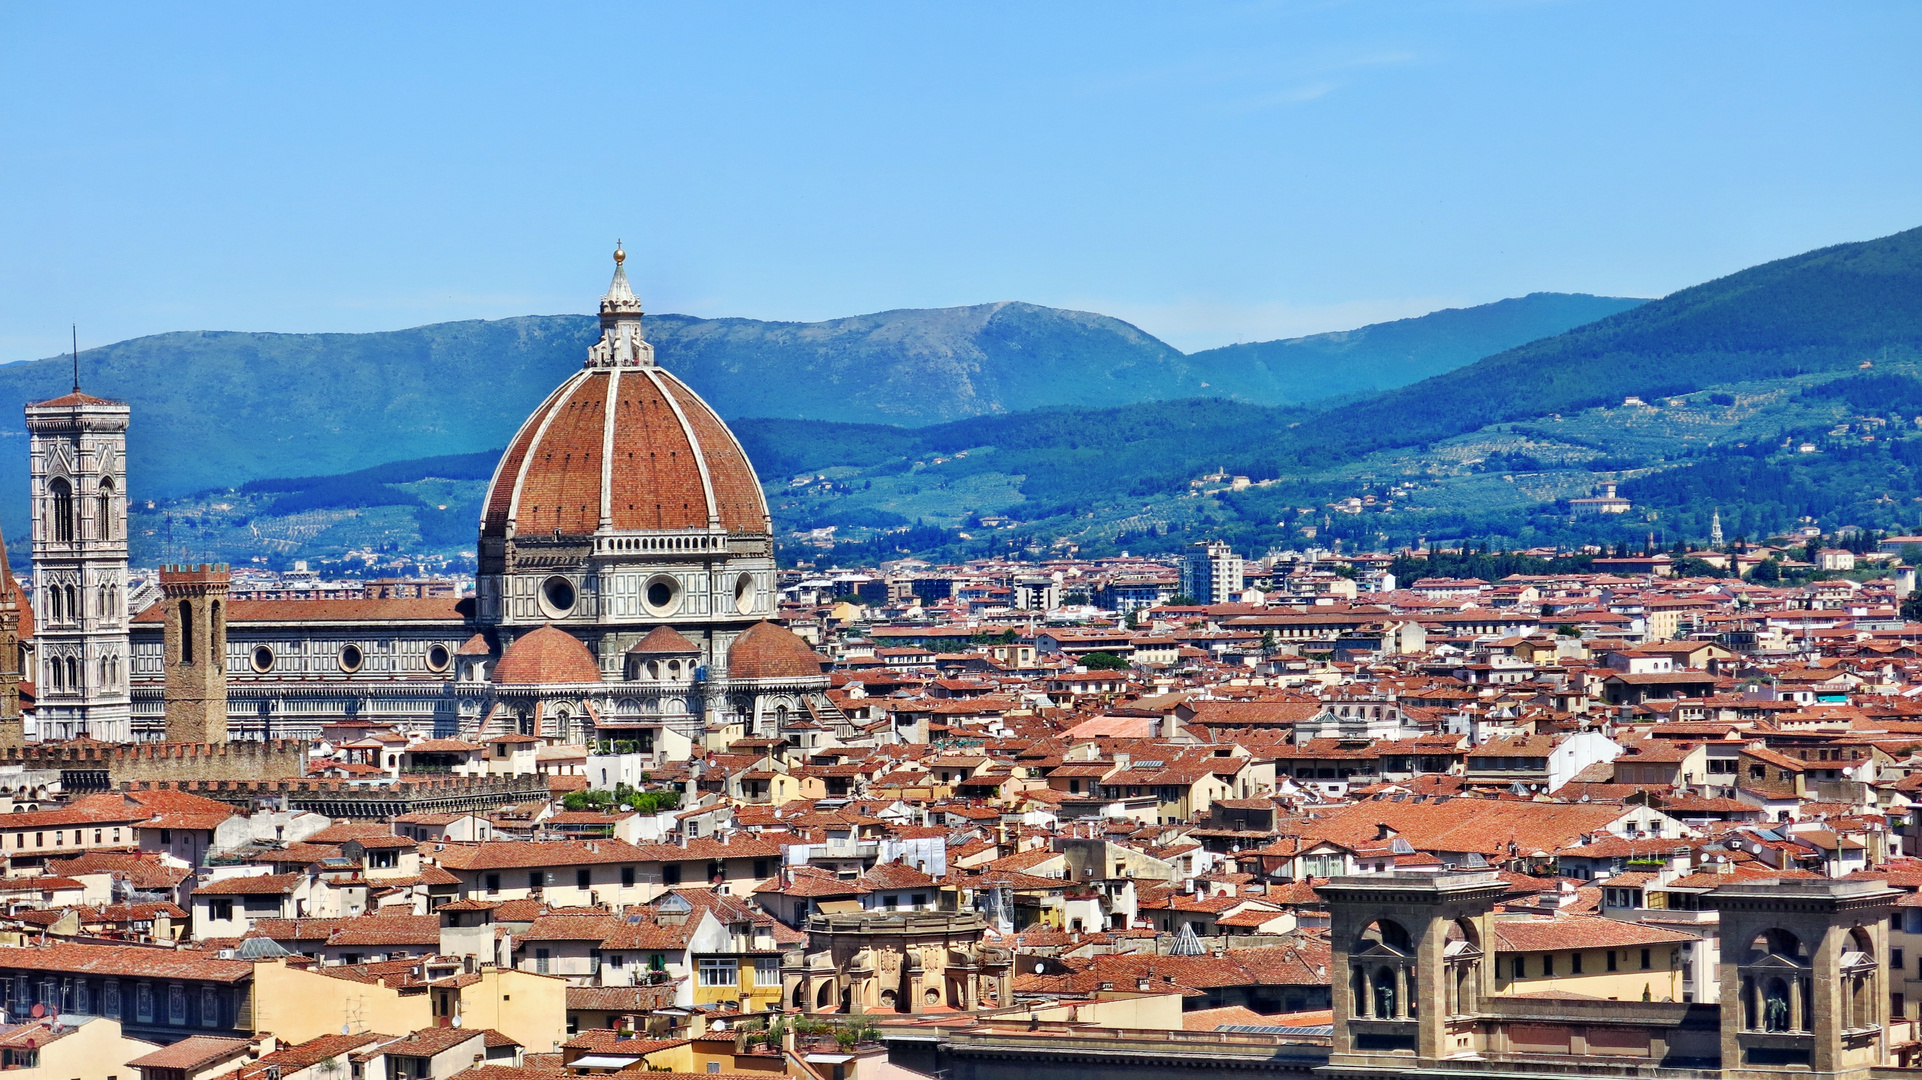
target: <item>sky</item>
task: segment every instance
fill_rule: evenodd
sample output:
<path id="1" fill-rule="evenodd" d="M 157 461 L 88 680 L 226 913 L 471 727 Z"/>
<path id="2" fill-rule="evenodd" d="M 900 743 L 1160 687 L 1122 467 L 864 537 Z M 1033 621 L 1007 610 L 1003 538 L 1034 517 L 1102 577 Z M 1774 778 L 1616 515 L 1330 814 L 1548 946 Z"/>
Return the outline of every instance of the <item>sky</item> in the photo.
<path id="1" fill-rule="evenodd" d="M 809 321 L 888 309 L 1020 300 L 1116 315 L 1186 350 L 1331 330 L 1544 290 L 1653 297 L 1769 259 L 1922 226 L 1922 4 L 1888 3 L 1469 2 L 648 4 L 0 2 L 0 362 L 56 355 L 78 322 L 82 348 L 167 330 L 370 331 L 459 319 L 592 311 L 618 238 L 648 311 Z"/>

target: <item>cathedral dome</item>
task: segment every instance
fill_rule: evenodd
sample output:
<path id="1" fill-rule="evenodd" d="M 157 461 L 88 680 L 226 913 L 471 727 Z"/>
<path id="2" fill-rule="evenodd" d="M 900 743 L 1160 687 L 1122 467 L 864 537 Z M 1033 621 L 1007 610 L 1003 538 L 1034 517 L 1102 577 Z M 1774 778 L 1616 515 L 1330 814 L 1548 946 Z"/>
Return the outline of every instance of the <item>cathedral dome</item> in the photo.
<path id="1" fill-rule="evenodd" d="M 801 638 L 789 630 L 770 622 L 763 621 L 751 626 L 734 641 L 728 652 L 728 674 L 731 679 L 786 679 L 819 678 L 822 673 L 822 658 Z"/>
<path id="2" fill-rule="evenodd" d="M 578 638 L 550 625 L 545 625 L 518 638 L 508 647 L 493 672 L 492 682 L 505 685 L 532 685 L 594 683 L 602 681 L 601 671 L 592 654 Z"/>
<path id="3" fill-rule="evenodd" d="M 591 348 L 584 368 L 563 382 L 522 425 L 498 465 L 483 508 L 482 538 L 542 535 L 586 536 L 623 531 L 696 531 L 770 535 L 770 517 L 757 478 L 740 444 L 715 412 L 677 377 L 654 364 L 652 347 L 642 338 L 640 305 L 618 263 L 613 283 L 601 303 L 602 340 Z"/>

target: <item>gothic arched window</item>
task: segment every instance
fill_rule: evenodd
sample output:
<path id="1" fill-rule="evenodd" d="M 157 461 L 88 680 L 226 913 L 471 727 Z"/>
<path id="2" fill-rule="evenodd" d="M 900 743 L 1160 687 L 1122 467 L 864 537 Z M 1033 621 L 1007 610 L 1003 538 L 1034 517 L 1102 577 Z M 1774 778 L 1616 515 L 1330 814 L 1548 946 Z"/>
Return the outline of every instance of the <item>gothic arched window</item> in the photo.
<path id="1" fill-rule="evenodd" d="M 111 478 L 103 478 L 100 483 L 96 505 L 96 537 L 103 541 L 111 540 L 113 531 L 115 489 Z"/>
<path id="2" fill-rule="evenodd" d="M 180 604 L 180 664 L 194 664 L 194 619 L 191 601 L 182 600 Z"/>
<path id="3" fill-rule="evenodd" d="M 51 531 L 56 542 L 71 543 L 74 538 L 74 500 L 72 487 L 65 478 L 55 478 L 48 485 L 50 499 Z"/>

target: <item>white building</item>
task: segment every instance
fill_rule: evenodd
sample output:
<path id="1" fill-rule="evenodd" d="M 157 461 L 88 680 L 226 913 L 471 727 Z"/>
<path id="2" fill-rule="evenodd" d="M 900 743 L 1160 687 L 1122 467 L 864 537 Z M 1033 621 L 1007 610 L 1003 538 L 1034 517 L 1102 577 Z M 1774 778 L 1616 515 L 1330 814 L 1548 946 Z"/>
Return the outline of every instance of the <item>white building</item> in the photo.
<path id="1" fill-rule="evenodd" d="M 1244 560 L 1222 541 L 1209 541 L 1193 545 L 1196 549 L 1187 556 L 1182 566 L 1182 592 L 1199 604 L 1221 604 L 1237 601 L 1244 589 Z"/>

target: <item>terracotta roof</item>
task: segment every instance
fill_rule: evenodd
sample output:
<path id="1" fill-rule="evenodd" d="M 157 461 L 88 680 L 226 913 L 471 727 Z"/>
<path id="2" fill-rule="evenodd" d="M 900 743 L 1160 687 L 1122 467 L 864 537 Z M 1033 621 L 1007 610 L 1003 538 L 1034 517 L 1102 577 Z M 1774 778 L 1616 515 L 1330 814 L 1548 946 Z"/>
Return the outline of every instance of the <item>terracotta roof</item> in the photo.
<path id="1" fill-rule="evenodd" d="M 0 970 L 61 972 L 75 974 L 155 978 L 173 978 L 236 983 L 251 978 L 253 967 L 252 962 L 218 959 L 203 952 L 118 945 L 60 944 L 35 947 L 0 947 Z"/>
<path id="2" fill-rule="evenodd" d="M 514 640 L 494 669 L 492 679 L 497 684 L 519 685 L 597 683 L 602 681 L 601 669 L 585 645 L 572 635 L 551 625 L 544 625 Z"/>
<path id="3" fill-rule="evenodd" d="M 734 641 L 728 653 L 728 675 L 736 679 L 791 679 L 820 677 L 824 660 L 802 639 L 785 628 L 772 623 L 763 621 L 752 626 Z"/>
<path id="4" fill-rule="evenodd" d="M 698 654 L 699 648 L 676 630 L 670 626 L 663 625 L 656 628 L 627 650 L 628 654 Z"/>
<path id="5" fill-rule="evenodd" d="M 485 1029 L 477 1030 L 451 1027 L 432 1027 L 419 1030 L 400 1040 L 382 1045 L 378 1049 L 382 1054 L 416 1057 L 431 1057 L 474 1039 L 485 1039 Z"/>
<path id="6" fill-rule="evenodd" d="M 292 892 L 305 875 L 294 873 L 288 874 L 225 878 L 198 886 L 195 891 L 195 896 L 257 895 L 284 894 Z"/>
<path id="7" fill-rule="evenodd" d="M 84 393 L 77 390 L 53 399 L 30 403 L 26 408 L 88 406 L 93 405 L 125 405 L 125 402 L 99 398 Z"/>
<path id="8" fill-rule="evenodd" d="M 490 655 L 492 650 L 484 635 L 475 632 L 456 652 L 456 656 L 483 656 Z"/>
<path id="9" fill-rule="evenodd" d="M 137 1068 L 165 1068 L 191 1071 L 245 1053 L 250 1044 L 248 1040 L 201 1035 L 194 1035 L 157 1051 L 129 1061 L 128 1065 Z"/>
<path id="10" fill-rule="evenodd" d="M 499 537 L 510 533 L 589 535 L 600 531 L 603 496 L 614 530 L 704 530 L 716 521 L 732 534 L 771 534 L 767 506 L 750 463 L 729 430 L 705 403 L 668 370 L 649 365 L 618 370 L 588 366 L 568 378 L 529 417 L 503 454 L 484 504 L 482 536 Z M 612 489 L 603 492 L 604 469 Z"/>
<path id="11" fill-rule="evenodd" d="M 379 599 L 351 599 L 233 600 L 228 603 L 227 623 L 301 623 L 324 622 L 360 623 L 377 622 L 464 622 L 473 601 L 456 598 L 383 598 Z M 165 605 L 156 604 L 134 618 L 136 623 L 159 623 L 164 621 Z"/>

